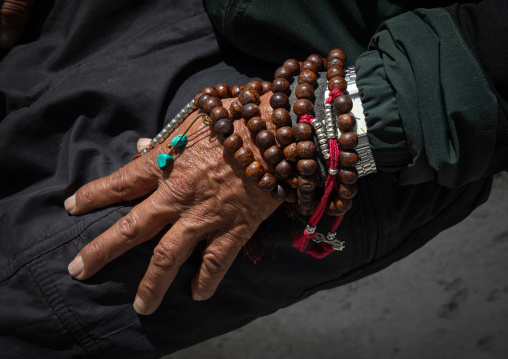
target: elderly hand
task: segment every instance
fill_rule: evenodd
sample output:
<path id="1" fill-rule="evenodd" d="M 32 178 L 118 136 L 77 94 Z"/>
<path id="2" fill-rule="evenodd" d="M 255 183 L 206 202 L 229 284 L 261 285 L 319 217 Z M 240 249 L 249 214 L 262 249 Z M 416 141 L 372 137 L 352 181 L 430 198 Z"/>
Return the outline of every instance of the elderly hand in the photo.
<path id="1" fill-rule="evenodd" d="M 168 225 L 173 225 L 156 246 L 147 271 L 139 286 L 134 305 L 135 310 L 140 314 L 151 314 L 157 309 L 182 264 L 188 259 L 199 241 L 206 240 L 206 248 L 203 253 L 201 266 L 193 278 L 191 285 L 193 299 L 198 300 L 208 299 L 212 296 L 243 245 L 248 241 L 258 227 L 282 202 L 274 200 L 269 193 L 261 191 L 256 183 L 248 179 L 230 155 L 225 151 L 218 137 L 210 134 L 210 128 L 190 137 L 186 146 L 173 152 L 175 159 L 169 167 L 161 170 L 157 164 L 157 156 L 161 153 L 168 153 L 169 149 L 164 145 L 159 145 L 153 150 L 110 175 L 87 184 L 65 201 L 65 207 L 71 215 L 80 215 L 119 202 L 132 200 L 151 193 L 149 197 L 137 205 L 114 225 L 82 249 L 69 266 L 69 273 L 81 281 L 92 276 L 108 263 L 135 246 L 152 238 Z M 245 144 L 253 151 L 257 160 L 267 167 L 242 119 L 235 121 L 235 132 L 242 136 Z M 268 95 L 262 96 L 261 111 L 265 119 L 269 114 Z M 198 114 L 194 112 L 173 135 L 181 134 Z M 190 132 L 203 125 L 198 119 Z M 227 109 L 232 100 L 223 100 L 224 105 Z"/>

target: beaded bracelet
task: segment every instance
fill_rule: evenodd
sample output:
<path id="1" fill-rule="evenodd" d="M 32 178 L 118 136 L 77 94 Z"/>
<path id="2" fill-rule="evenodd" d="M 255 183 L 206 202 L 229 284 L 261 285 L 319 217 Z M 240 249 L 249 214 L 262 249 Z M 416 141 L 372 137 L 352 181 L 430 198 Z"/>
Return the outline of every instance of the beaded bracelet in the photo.
<path id="1" fill-rule="evenodd" d="M 301 64 L 293 59 L 288 60 L 276 71 L 273 83 L 252 81 L 245 86 L 236 85 L 231 90 L 227 84 L 207 87 L 182 109 L 139 155 L 143 155 L 168 138 L 194 110 L 199 108 L 207 114 L 203 117 L 204 127 L 214 124 L 214 131 L 222 137 L 226 150 L 234 155 L 236 162 L 245 169 L 246 176 L 257 181 L 262 190 L 271 192 L 273 198 L 295 204 L 297 209 L 307 215 L 313 214 L 298 247 L 317 257 L 326 255 L 333 249 L 343 250 L 343 243 L 335 239 L 336 230 L 345 213 L 351 206 L 351 200 L 356 193 L 357 174 L 354 167 L 358 161 L 358 155 L 354 150 L 358 141 L 355 133 L 349 131 L 355 126 L 354 117 L 349 113 L 352 103 L 348 96 L 343 94 L 347 87 L 344 74 L 345 55 L 342 50 L 332 50 L 326 59 L 318 55 L 311 55 Z M 314 87 L 318 72 L 325 69 L 328 81 L 328 88 L 333 93 L 325 107 L 325 124 L 313 118 L 313 107 Z M 252 151 L 243 145 L 242 137 L 234 133 L 233 121 L 241 117 L 247 121 L 247 128 L 255 137 L 256 143 L 263 151 L 263 158 L 274 167 L 275 176 L 255 160 Z M 325 192 L 316 210 L 315 189 L 318 183 L 316 176 L 317 166 L 315 159 L 316 147 L 312 141 L 313 129 L 317 137 L 318 148 L 329 165 L 329 177 L 325 185 Z M 271 90 L 273 94 L 270 99 L 272 110 L 271 122 L 277 127 L 275 134 L 267 129 L 265 121 L 260 117 L 259 96 Z M 295 75 L 299 81 L 295 92 L 297 100 L 293 106 L 294 113 L 302 120 L 291 129 L 291 119 L 288 111 L 290 82 Z M 329 214 L 338 217 L 326 238 L 314 230 L 325 209 Z M 173 149 L 185 145 L 187 141 L 186 132 L 190 129 L 192 123 L 185 132 L 172 140 L 170 153 L 159 155 L 158 162 L 160 167 L 164 168 Z M 306 250 L 308 239 L 325 243 L 320 253 Z M 222 107 L 221 98 L 238 97 L 231 105 L 229 111 Z M 335 109 L 341 114 L 334 125 L 332 117 L 332 101 Z M 327 205 L 328 199 L 334 189 L 338 192 Z M 336 127 L 340 130 L 341 134 L 337 142 Z M 298 174 L 294 173 L 295 163 Z M 339 160 L 341 168 L 336 167 Z"/>

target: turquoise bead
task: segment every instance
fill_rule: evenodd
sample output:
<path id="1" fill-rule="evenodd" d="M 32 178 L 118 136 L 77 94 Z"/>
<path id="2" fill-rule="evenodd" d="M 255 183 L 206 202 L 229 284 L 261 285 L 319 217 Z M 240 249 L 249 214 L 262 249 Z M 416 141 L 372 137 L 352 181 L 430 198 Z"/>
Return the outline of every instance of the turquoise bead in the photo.
<path id="1" fill-rule="evenodd" d="M 158 164 L 161 169 L 165 167 L 170 163 L 173 161 L 173 157 L 171 155 L 165 154 L 160 154 L 157 159 L 158 163 Z"/>
<path id="2" fill-rule="evenodd" d="M 171 144 L 172 147 L 181 147 L 187 144 L 188 140 L 186 135 L 184 134 L 180 134 L 172 139 Z"/>

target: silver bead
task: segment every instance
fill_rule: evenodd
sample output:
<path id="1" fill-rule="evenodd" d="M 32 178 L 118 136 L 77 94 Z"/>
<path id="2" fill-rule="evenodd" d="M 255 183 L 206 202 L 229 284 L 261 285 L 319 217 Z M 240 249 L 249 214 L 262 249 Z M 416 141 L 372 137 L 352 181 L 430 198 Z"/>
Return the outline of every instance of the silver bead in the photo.
<path id="1" fill-rule="evenodd" d="M 321 150 L 325 151 L 323 150 L 328 150 L 328 146 L 325 144 L 321 144 L 318 146 L 322 149 Z"/>
<path id="2" fill-rule="evenodd" d="M 330 103 L 325 103 L 324 106 L 325 109 L 331 109 L 332 108 L 332 104 Z"/>
<path id="3" fill-rule="evenodd" d="M 311 122 L 311 125 L 316 129 L 318 129 L 322 127 L 322 124 L 318 121 L 315 119 Z"/>
<path id="4" fill-rule="evenodd" d="M 169 123 L 170 127 L 173 129 L 175 129 L 179 127 L 180 125 L 181 124 L 177 122 L 176 118 L 173 118 Z"/>
<path id="5" fill-rule="evenodd" d="M 160 133 L 154 138 L 156 139 L 158 143 L 163 143 L 165 139 L 164 139 Z"/>
<path id="6" fill-rule="evenodd" d="M 327 235 L 327 240 L 331 241 L 335 239 L 336 237 L 336 232 L 328 232 Z"/>
<path id="7" fill-rule="evenodd" d="M 178 115 L 183 118 L 187 118 L 189 114 L 184 110 L 186 109 L 182 109 L 182 111 L 181 109 Z"/>
<path id="8" fill-rule="evenodd" d="M 322 138 L 324 139 L 319 139 L 318 142 L 320 144 L 325 144 L 329 141 L 328 140 L 327 138 Z"/>
<path id="9" fill-rule="evenodd" d="M 316 230 L 316 227 L 312 227 L 309 225 L 308 224 L 305 231 L 309 234 L 314 234 Z"/>
<path id="10" fill-rule="evenodd" d="M 317 135 L 324 134 L 324 129 L 322 128 L 317 128 L 319 129 L 315 129 L 316 136 Z"/>
<path id="11" fill-rule="evenodd" d="M 155 138 L 153 139 L 152 139 L 150 144 L 151 144 L 152 147 L 155 147 L 156 146 L 158 142 L 156 138 Z"/>
<path id="12" fill-rule="evenodd" d="M 184 111 L 188 114 L 192 113 L 194 110 L 194 109 L 191 105 L 190 103 L 188 104 L 184 107 Z"/>
<path id="13" fill-rule="evenodd" d="M 180 124 L 186 119 L 184 117 L 183 119 L 180 115 L 176 115 L 175 118 L 174 118 L 177 123 Z"/>
<path id="14" fill-rule="evenodd" d="M 194 110 L 197 109 L 197 105 L 196 105 L 194 100 L 191 100 L 188 105 L 189 106 Z"/>
<path id="15" fill-rule="evenodd" d="M 144 155 L 148 152 L 148 148 L 144 148 L 140 153 L 142 157 Z"/>
<path id="16" fill-rule="evenodd" d="M 336 168 L 335 170 L 329 169 L 328 172 L 331 176 L 332 174 L 332 176 L 337 175 L 338 171 Z"/>

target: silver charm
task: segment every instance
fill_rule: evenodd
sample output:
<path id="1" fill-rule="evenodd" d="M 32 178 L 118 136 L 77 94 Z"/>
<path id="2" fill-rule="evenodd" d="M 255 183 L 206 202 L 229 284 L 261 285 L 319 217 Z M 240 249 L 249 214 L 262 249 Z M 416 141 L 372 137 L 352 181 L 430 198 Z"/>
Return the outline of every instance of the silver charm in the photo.
<path id="1" fill-rule="evenodd" d="M 313 240 L 314 242 L 319 244 L 321 243 L 325 243 L 331 245 L 334 250 L 339 251 L 343 251 L 345 248 L 345 242 L 343 241 L 339 241 L 336 237 L 336 233 L 334 233 L 328 232 L 327 236 L 326 237 L 321 233 L 317 233 L 315 237 Z"/>

